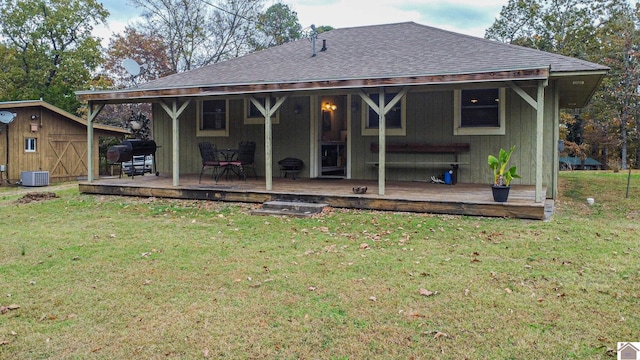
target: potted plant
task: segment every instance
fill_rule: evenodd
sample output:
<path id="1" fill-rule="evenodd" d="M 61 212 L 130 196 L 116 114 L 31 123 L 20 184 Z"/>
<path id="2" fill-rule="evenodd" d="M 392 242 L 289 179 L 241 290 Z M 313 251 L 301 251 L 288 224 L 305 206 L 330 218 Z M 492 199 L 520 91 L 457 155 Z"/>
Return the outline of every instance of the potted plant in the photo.
<path id="1" fill-rule="evenodd" d="M 508 152 L 501 148 L 498 157 L 491 155 L 488 156 L 488 163 L 494 174 L 494 180 L 492 186 L 494 201 L 499 202 L 506 202 L 508 197 L 510 186 L 510 182 L 515 178 L 521 178 L 517 173 L 517 167 L 514 166 L 507 169 L 508 163 L 515 148 L 515 144 Z"/>

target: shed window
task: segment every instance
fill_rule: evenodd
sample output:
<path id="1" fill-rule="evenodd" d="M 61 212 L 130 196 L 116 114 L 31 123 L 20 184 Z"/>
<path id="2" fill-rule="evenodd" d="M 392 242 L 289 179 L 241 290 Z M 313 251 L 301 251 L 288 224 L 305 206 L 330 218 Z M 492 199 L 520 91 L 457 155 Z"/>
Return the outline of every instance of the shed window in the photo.
<path id="1" fill-rule="evenodd" d="M 406 135 L 406 96 L 403 96 L 401 100 L 391 109 L 385 114 L 385 133 L 388 135 L 397 135 L 402 136 Z M 378 134 L 379 124 L 379 116 L 377 112 L 366 104 L 364 101 L 362 106 L 366 109 L 363 113 L 363 120 L 362 135 L 367 136 L 374 136 Z M 390 103 L 398 93 L 385 93 L 385 104 Z M 379 104 L 379 93 L 373 93 L 368 95 L 374 103 Z"/>
<path id="2" fill-rule="evenodd" d="M 25 141 L 25 152 L 36 152 L 37 148 L 37 139 L 35 138 L 26 138 Z"/>
<path id="3" fill-rule="evenodd" d="M 229 125 L 228 104 L 228 100 L 207 100 L 199 103 L 198 129 L 197 136 L 218 136 L 220 137 L 229 136 Z"/>
<path id="4" fill-rule="evenodd" d="M 245 99 L 244 102 L 245 116 L 244 120 L 245 124 L 264 124 L 265 118 L 255 105 L 254 105 L 250 99 Z M 266 103 L 266 96 L 254 96 L 259 103 L 264 107 Z M 275 111 L 277 112 L 272 116 L 272 124 L 279 124 L 279 111 Z M 274 97 L 271 97 L 270 102 L 271 108 L 275 105 L 278 99 Z"/>
<path id="5" fill-rule="evenodd" d="M 454 114 L 454 135 L 505 135 L 505 88 L 494 88 L 492 89 L 480 89 L 456 90 L 454 94 L 454 101 L 455 105 Z"/>

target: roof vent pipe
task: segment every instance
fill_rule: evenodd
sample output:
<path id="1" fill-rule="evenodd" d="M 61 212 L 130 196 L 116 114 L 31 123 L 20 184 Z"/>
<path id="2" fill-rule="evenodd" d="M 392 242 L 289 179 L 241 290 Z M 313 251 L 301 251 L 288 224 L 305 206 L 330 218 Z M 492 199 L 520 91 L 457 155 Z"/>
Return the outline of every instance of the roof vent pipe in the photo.
<path id="1" fill-rule="evenodd" d="M 312 57 L 315 57 L 316 55 L 316 46 L 317 32 L 315 27 L 316 26 L 312 24 L 311 27 L 312 33 L 311 31 L 312 47 Z"/>
<path id="2" fill-rule="evenodd" d="M 322 52 L 327 50 L 326 41 L 326 39 L 323 39 L 323 45 L 320 51 Z"/>

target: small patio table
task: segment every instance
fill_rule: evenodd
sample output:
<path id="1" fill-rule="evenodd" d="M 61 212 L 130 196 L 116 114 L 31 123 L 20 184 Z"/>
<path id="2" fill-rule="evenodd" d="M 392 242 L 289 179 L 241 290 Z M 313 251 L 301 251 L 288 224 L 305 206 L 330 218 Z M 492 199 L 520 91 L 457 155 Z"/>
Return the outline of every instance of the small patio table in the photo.
<path id="1" fill-rule="evenodd" d="M 226 175 L 227 180 L 229 177 L 229 172 L 231 171 L 240 178 L 243 178 L 243 172 L 241 164 L 236 158 L 239 150 L 237 149 L 221 149 L 217 151 L 220 153 L 227 165 L 225 165 L 224 169 L 220 176 Z"/>

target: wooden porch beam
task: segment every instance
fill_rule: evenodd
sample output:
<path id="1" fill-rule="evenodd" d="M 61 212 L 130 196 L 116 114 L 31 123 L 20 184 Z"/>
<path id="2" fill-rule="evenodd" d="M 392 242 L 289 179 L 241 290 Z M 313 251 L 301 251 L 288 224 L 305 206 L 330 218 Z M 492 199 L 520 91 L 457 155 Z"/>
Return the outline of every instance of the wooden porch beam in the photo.
<path id="1" fill-rule="evenodd" d="M 388 104 L 385 104 L 385 95 L 384 86 L 379 89 L 379 100 L 377 105 L 361 88 L 358 92 L 363 101 L 364 101 L 378 114 L 379 118 L 378 140 L 379 144 L 378 163 L 378 195 L 385 195 L 386 173 L 386 114 L 407 94 L 409 87 L 405 85 Z"/>
<path id="2" fill-rule="evenodd" d="M 545 195 L 543 192 L 543 162 L 544 154 L 543 150 L 544 128 L 545 92 L 545 88 L 549 82 L 546 81 L 540 81 L 537 90 L 537 104 L 536 111 L 537 115 L 536 120 L 536 151 L 535 149 L 536 157 L 535 180 L 535 202 L 539 203 L 543 202 Z M 556 162 L 555 166 L 557 166 Z"/>
<path id="3" fill-rule="evenodd" d="M 97 116 L 102 110 L 104 108 L 104 104 L 96 104 L 90 100 L 88 103 L 87 130 L 87 157 L 88 155 L 87 164 L 87 182 L 94 182 L 94 166 L 93 159 L 94 135 L 93 122 Z"/>
<path id="4" fill-rule="evenodd" d="M 537 93 L 537 100 L 532 97 L 516 84 L 510 81 L 505 83 L 532 107 L 536 110 L 536 133 L 535 154 L 536 158 L 535 175 L 535 202 L 542 202 L 545 196 L 542 192 L 543 172 L 543 167 L 542 167 L 544 155 L 543 147 L 544 133 L 544 122 L 545 88 L 548 84 L 548 80 L 542 80 L 538 82 Z"/>
<path id="5" fill-rule="evenodd" d="M 527 93 L 520 87 L 518 85 L 511 81 L 507 81 L 506 84 L 514 91 L 533 108 L 537 110 L 537 101 Z"/>
<path id="6" fill-rule="evenodd" d="M 159 103 L 172 120 L 172 170 L 173 186 L 179 186 L 179 171 L 180 167 L 179 156 L 179 117 L 189 104 L 191 100 L 187 100 L 178 108 L 178 99 L 173 99 L 169 104 L 167 100 L 163 100 Z"/>
<path id="7" fill-rule="evenodd" d="M 272 134 L 272 117 L 288 97 L 288 95 L 285 95 L 279 98 L 273 106 L 271 106 L 271 94 L 267 94 L 265 98 L 265 107 L 253 96 L 250 96 L 251 103 L 258 109 L 265 119 L 265 186 L 268 191 L 272 190 L 273 184 L 273 160 L 272 151 L 273 147 L 272 142 L 273 141 Z"/>
<path id="8" fill-rule="evenodd" d="M 505 70 L 501 71 L 463 74 L 451 74 L 393 77 L 370 79 L 332 79 L 312 81 L 254 84 L 226 85 L 218 85 L 180 88 L 144 89 L 134 89 L 117 91 L 83 92 L 76 93 L 77 98 L 82 101 L 141 99 L 167 98 L 191 96 L 212 96 L 221 95 L 282 92 L 289 91 L 370 88 L 415 85 L 448 85 L 464 83 L 533 80 L 543 80 L 549 78 L 550 70 L 546 68 Z"/>
<path id="9" fill-rule="evenodd" d="M 379 116 L 379 132 L 378 130 L 379 136 L 380 151 L 378 155 L 379 159 L 378 179 L 378 183 L 379 195 L 385 195 L 386 185 L 386 131 L 385 92 L 383 86 L 379 90 L 378 108 L 376 110 Z"/>
<path id="10" fill-rule="evenodd" d="M 409 87 L 403 87 L 389 103 L 385 105 L 384 110 L 384 114 L 386 115 L 392 108 L 396 106 L 396 105 L 402 98 L 402 97 L 406 95 L 409 89 Z"/>
<path id="11" fill-rule="evenodd" d="M 278 98 L 278 99 L 274 105 L 268 110 L 267 111 L 266 106 L 264 106 L 253 96 L 249 97 L 251 102 L 259 111 L 265 118 L 273 116 L 275 113 L 280 107 L 288 97 L 288 95 L 284 95 L 284 96 Z M 269 99 L 270 101 L 270 97 L 269 95 Z"/>

